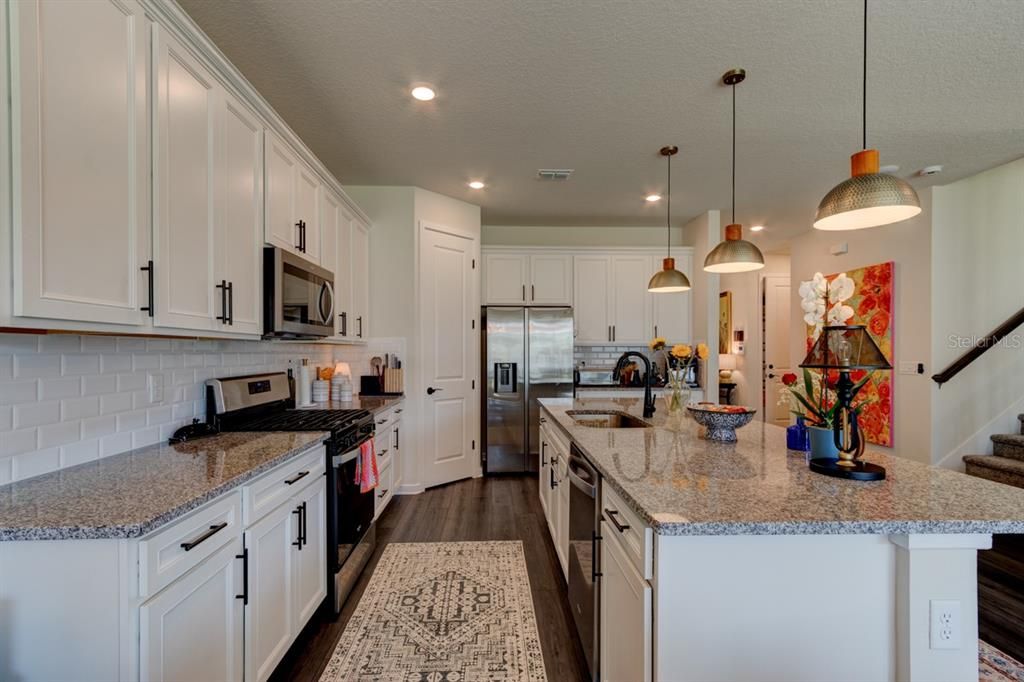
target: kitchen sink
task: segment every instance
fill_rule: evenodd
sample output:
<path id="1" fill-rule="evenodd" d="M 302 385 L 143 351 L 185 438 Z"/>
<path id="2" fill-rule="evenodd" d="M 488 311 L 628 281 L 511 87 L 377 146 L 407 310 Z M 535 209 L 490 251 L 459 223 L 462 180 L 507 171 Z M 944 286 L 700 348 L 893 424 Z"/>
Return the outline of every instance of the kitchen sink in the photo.
<path id="1" fill-rule="evenodd" d="M 575 423 L 583 426 L 595 428 L 651 428 L 651 424 L 639 418 L 624 412 L 612 411 L 575 411 L 569 410 L 566 414 L 572 418 Z"/>

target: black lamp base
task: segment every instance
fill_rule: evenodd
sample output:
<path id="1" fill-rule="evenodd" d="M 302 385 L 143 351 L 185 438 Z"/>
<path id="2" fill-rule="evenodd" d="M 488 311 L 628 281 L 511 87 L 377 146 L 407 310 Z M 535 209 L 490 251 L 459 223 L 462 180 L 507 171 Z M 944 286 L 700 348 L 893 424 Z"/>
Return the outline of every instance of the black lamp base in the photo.
<path id="1" fill-rule="evenodd" d="M 830 459 L 811 459 L 809 465 L 810 470 L 827 476 L 862 481 L 870 481 L 885 480 L 887 471 L 882 467 L 862 460 L 855 460 L 849 467 L 839 464 L 840 460 Z"/>

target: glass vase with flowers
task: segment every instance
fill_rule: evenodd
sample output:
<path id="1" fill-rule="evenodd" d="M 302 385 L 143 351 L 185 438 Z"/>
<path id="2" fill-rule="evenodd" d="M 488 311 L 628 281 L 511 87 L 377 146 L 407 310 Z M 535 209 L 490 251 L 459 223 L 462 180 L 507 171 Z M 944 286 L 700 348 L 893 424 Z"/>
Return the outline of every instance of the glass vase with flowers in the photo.
<path id="1" fill-rule="evenodd" d="M 648 344 L 653 353 L 659 353 L 663 356 L 666 368 L 666 380 L 669 392 L 665 397 L 669 413 L 675 413 L 680 411 L 689 403 L 690 387 L 686 380 L 690 369 L 698 360 L 706 360 L 710 351 L 706 344 L 700 343 L 694 348 L 687 344 L 677 344 L 668 349 L 665 337 L 657 337 Z"/>

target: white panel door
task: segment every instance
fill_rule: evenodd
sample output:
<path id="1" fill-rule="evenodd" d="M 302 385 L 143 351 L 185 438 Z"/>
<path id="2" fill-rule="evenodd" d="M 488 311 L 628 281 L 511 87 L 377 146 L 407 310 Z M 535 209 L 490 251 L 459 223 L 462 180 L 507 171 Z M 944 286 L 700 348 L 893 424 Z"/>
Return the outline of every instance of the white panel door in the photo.
<path id="1" fill-rule="evenodd" d="M 530 271 L 530 303 L 536 305 L 564 306 L 572 305 L 572 257 L 568 255 L 531 255 L 529 259 Z"/>
<path id="2" fill-rule="evenodd" d="M 483 255 L 484 282 L 483 301 L 484 305 L 522 305 L 528 302 L 528 279 L 529 257 L 524 254 L 493 253 Z"/>
<path id="3" fill-rule="evenodd" d="M 421 386 L 425 389 L 423 431 L 421 440 L 424 483 L 429 486 L 477 475 L 480 469 L 479 452 L 474 448 L 478 428 L 478 397 L 470 383 L 478 373 L 478 355 L 479 331 L 471 328 L 475 304 L 472 262 L 476 248 L 476 241 L 420 224 L 420 329 L 422 344 Z"/>
<path id="4" fill-rule="evenodd" d="M 225 326 L 228 319 L 226 282 L 215 280 L 214 254 L 216 177 L 214 162 L 219 93 L 213 77 L 184 47 L 159 27 L 154 27 L 154 59 L 157 68 L 154 189 L 154 252 L 156 311 L 156 326 L 204 331 Z"/>
<path id="5" fill-rule="evenodd" d="M 782 375 L 791 371 L 789 350 L 790 320 L 790 278 L 784 275 L 766 275 L 764 279 L 764 359 L 763 404 L 766 421 L 782 426 L 788 425 L 792 421 L 792 416 L 785 405 L 778 404 Z"/>
<path id="6" fill-rule="evenodd" d="M 670 345 L 678 343 L 692 343 L 692 291 L 674 293 L 649 293 L 652 303 L 654 335 L 665 337 Z M 689 277 L 693 277 L 692 264 L 692 256 L 688 254 L 676 256 L 676 267 Z M 660 262 L 655 257 L 651 263 L 653 273 Z"/>
<path id="7" fill-rule="evenodd" d="M 301 253 L 312 262 L 319 263 L 321 252 L 320 244 L 321 238 L 320 211 L 320 190 L 321 184 L 319 178 L 308 166 L 300 162 L 297 167 L 296 178 L 296 214 L 295 221 L 301 223 Z"/>
<path id="8" fill-rule="evenodd" d="M 653 628 L 652 589 L 639 573 L 623 549 L 606 519 L 602 519 L 604 530 L 601 545 L 600 619 L 602 623 L 614 623 L 615 627 L 600 627 L 600 677 L 603 682 L 649 682 L 652 678 L 652 638 Z"/>
<path id="9" fill-rule="evenodd" d="M 228 93 L 222 91 L 218 176 L 217 231 L 216 261 L 220 276 L 230 284 L 228 331 L 253 334 L 262 334 L 262 267 L 263 223 L 262 219 L 263 137 L 262 124 L 257 116 Z"/>
<path id="10" fill-rule="evenodd" d="M 13 256 L 14 314 L 23 316 L 136 325 L 147 324 L 148 276 L 140 268 L 148 264 L 150 249 L 148 63 L 148 19 L 136 0 L 84 0 L 77 2 L 29 0 L 4 4 L 10 12 L 13 179 Z"/>
<path id="11" fill-rule="evenodd" d="M 299 516 L 296 504 L 286 503 L 269 514 L 245 531 L 245 545 L 248 551 L 248 580 L 249 594 L 245 620 L 245 679 L 262 681 L 267 679 L 290 646 L 295 632 L 293 598 L 293 543 L 297 535 Z"/>
<path id="12" fill-rule="evenodd" d="M 651 256 L 645 255 L 620 255 L 612 257 L 612 283 L 611 287 L 612 307 L 612 341 L 619 344 L 629 344 L 633 345 L 646 344 L 651 338 L 651 301 L 647 286 L 653 272 Z"/>
<path id="13" fill-rule="evenodd" d="M 347 338 L 353 338 L 359 340 L 364 340 L 369 337 L 370 332 L 369 293 L 369 227 L 357 219 L 350 222 L 351 232 L 351 273 L 352 278 L 351 291 L 351 313 L 348 317 L 349 331 Z"/>
<path id="14" fill-rule="evenodd" d="M 293 603 L 294 615 L 293 619 L 294 635 L 298 634 L 323 601 L 327 594 L 326 571 L 326 494 L 325 479 L 321 476 L 316 482 L 310 485 L 295 498 L 295 504 L 304 505 L 302 515 L 302 546 L 293 546 L 293 584 L 294 592 Z"/>
<path id="15" fill-rule="evenodd" d="M 300 239 L 296 216 L 296 178 L 298 171 L 299 161 L 292 149 L 274 133 L 267 129 L 265 133 L 265 242 L 293 253 L 299 253 Z"/>
<path id="16" fill-rule="evenodd" d="M 576 343 L 587 344 L 602 344 L 611 342 L 611 257 L 602 255 L 574 256 L 573 263 L 573 289 L 575 336 Z"/>
<path id="17" fill-rule="evenodd" d="M 207 680 L 230 681 L 243 679 L 243 600 L 237 597 L 242 594 L 242 542 L 236 539 L 142 605 L 139 612 L 140 640 L 140 678 L 149 682 L 177 682 L 189 680 Z"/>

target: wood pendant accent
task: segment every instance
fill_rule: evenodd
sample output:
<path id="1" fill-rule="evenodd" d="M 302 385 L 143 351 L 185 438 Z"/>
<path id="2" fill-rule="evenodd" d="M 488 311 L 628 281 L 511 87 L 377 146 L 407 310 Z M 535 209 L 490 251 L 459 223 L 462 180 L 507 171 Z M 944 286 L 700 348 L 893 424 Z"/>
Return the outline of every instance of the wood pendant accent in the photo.
<path id="1" fill-rule="evenodd" d="M 663 259 L 663 270 L 666 271 L 675 270 L 675 259 L 671 257 L 667 257 Z"/>
<path id="2" fill-rule="evenodd" d="M 730 224 L 725 227 L 725 241 L 736 241 L 742 239 L 742 226 L 739 224 Z"/>
<path id="3" fill-rule="evenodd" d="M 851 155 L 851 177 L 854 177 L 867 174 L 874 174 L 879 172 L 879 152 L 875 149 L 866 149 Z"/>

